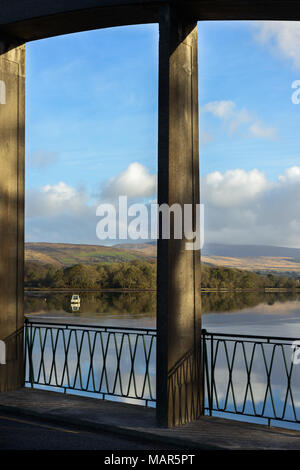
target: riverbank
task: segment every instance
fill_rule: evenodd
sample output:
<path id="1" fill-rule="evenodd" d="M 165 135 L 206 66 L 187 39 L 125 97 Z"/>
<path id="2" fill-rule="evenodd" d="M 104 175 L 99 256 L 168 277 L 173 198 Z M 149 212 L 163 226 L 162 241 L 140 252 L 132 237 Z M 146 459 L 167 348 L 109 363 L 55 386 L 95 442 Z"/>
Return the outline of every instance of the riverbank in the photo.
<path id="1" fill-rule="evenodd" d="M 138 292 L 136 293 L 149 292 L 156 292 L 156 290 L 154 289 L 124 289 L 114 288 L 108 289 L 110 288 L 100 289 L 89 289 L 67 288 L 48 288 L 50 289 L 42 288 L 24 288 L 24 292 L 27 293 L 72 293 L 76 292 L 85 293 L 96 293 L 100 292 L 121 293 L 131 293 Z"/>
<path id="2" fill-rule="evenodd" d="M 61 288 L 33 288 L 25 287 L 24 290 L 25 293 L 71 293 L 75 292 L 86 293 L 100 293 L 104 292 L 115 293 L 135 293 L 151 292 L 155 293 L 157 289 L 125 289 L 113 288 L 95 289 Z M 234 289 L 220 288 L 201 288 L 201 292 L 224 293 L 241 293 L 245 292 L 264 293 L 287 293 L 291 292 L 296 293 L 300 292 L 300 288 L 266 288 L 260 289 L 248 289 L 238 288 Z"/>

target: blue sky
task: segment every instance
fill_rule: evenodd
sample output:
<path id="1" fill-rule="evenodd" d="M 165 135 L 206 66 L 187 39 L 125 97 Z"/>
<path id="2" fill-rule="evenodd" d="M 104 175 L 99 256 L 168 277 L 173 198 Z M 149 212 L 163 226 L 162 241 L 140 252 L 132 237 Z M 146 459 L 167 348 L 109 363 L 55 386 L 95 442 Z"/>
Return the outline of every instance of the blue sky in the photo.
<path id="1" fill-rule="evenodd" d="M 34 152 L 46 152 L 56 155 L 56 164 L 52 166 L 48 165 L 47 173 L 36 171 L 27 173 L 28 185 L 56 184 L 58 176 L 73 185 L 81 184 L 96 188 L 101 181 L 113 176 L 133 161 L 137 160 L 148 165 L 154 172 L 156 167 L 157 117 L 157 25 L 148 27 L 120 28 L 88 32 L 38 41 L 27 45 L 27 132 L 26 139 L 28 156 Z"/>
<path id="2" fill-rule="evenodd" d="M 223 171 L 229 168 L 241 167 L 248 170 L 256 167 L 264 171 L 269 178 L 276 178 L 279 172 L 287 166 L 299 164 L 298 133 L 300 112 L 300 108 L 291 103 L 291 82 L 298 77 L 300 71 L 289 58 L 285 57 L 279 47 L 275 48 L 269 43 L 265 44 L 260 42 L 256 39 L 257 29 L 252 22 L 206 22 L 199 27 L 199 63 L 200 85 L 200 104 L 203 105 L 208 102 L 229 99 L 235 102 L 239 109 L 245 108 L 248 112 L 253 114 L 267 128 L 276 128 L 276 137 L 272 139 L 249 136 L 242 130 L 231 135 L 221 126 L 217 127 L 214 119 L 210 119 L 206 116 L 204 120 L 204 128 L 210 127 L 215 138 L 205 150 L 201 160 L 203 172 L 209 172 L 215 168 Z"/>
<path id="3" fill-rule="evenodd" d="M 95 208 L 100 202 L 116 196 L 119 190 L 137 201 L 148 201 L 156 198 L 157 146 L 158 34 L 158 25 L 145 25 L 88 32 L 48 39 L 27 44 L 26 157 L 27 161 L 26 180 L 27 197 L 26 208 L 26 241 L 100 243 L 95 236 L 96 223 Z M 269 244 L 300 247 L 299 191 L 300 185 L 300 154 L 298 132 L 300 121 L 300 107 L 292 103 L 292 82 L 300 78 L 300 32 L 298 24 L 277 22 L 204 22 L 199 25 L 200 163 L 202 188 L 202 200 L 205 204 L 205 240 L 215 242 Z"/>

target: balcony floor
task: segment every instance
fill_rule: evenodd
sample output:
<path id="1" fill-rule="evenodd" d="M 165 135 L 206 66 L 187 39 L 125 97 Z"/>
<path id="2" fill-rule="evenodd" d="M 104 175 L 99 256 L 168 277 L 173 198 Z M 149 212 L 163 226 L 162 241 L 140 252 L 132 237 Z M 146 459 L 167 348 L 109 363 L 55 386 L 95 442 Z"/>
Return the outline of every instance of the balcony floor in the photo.
<path id="1" fill-rule="evenodd" d="M 109 432 L 134 438 L 136 440 L 158 442 L 177 446 L 182 449 L 217 450 L 241 450 L 300 449 L 300 431 L 289 430 L 275 427 L 268 428 L 267 426 L 214 417 L 205 416 L 194 423 L 171 429 L 157 427 L 155 421 L 155 410 L 141 406 L 101 400 L 66 394 L 24 388 L 16 391 L 0 394 L 0 410 L 24 416 L 30 416 L 61 424 L 73 424 L 83 428 Z"/>

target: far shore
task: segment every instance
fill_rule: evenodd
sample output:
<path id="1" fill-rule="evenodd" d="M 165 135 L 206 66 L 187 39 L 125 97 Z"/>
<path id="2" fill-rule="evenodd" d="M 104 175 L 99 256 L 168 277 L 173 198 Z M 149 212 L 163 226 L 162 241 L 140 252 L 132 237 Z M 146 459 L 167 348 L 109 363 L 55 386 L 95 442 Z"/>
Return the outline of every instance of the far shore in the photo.
<path id="1" fill-rule="evenodd" d="M 67 292 L 65 293 L 78 292 L 88 293 L 107 292 L 114 292 L 118 293 L 131 292 L 156 292 L 156 289 L 119 289 L 115 288 L 95 289 L 89 289 L 67 288 L 48 288 L 50 289 L 42 288 L 28 288 L 24 287 L 24 292 L 45 292 L 50 293 L 48 292 L 57 293 L 62 293 Z"/>
<path id="2" fill-rule="evenodd" d="M 43 288 L 31 288 L 25 287 L 24 292 L 28 293 L 32 292 L 49 293 L 69 293 L 73 292 L 92 293 L 102 292 L 119 293 L 130 293 L 156 292 L 156 289 L 120 289 L 116 288 L 94 289 L 63 288 L 51 288 L 47 289 Z M 298 288 L 274 288 L 252 289 L 246 289 L 241 288 L 233 289 L 221 288 L 217 289 L 211 288 L 201 288 L 201 292 L 213 292 L 220 293 L 231 292 L 235 293 L 240 292 L 252 292 L 273 293 L 300 292 L 300 287 Z"/>

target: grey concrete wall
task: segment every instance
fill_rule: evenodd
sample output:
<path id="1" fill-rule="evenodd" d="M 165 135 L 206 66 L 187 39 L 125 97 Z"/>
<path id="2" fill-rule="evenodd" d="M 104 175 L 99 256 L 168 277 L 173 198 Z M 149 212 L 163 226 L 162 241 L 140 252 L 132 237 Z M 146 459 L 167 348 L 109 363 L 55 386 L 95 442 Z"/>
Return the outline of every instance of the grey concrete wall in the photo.
<path id="1" fill-rule="evenodd" d="M 157 416 L 160 424 L 171 426 L 194 420 L 201 412 L 201 404 L 198 353 L 200 346 L 201 324 L 200 287 L 200 252 L 185 250 L 186 239 L 173 239 L 168 240 L 158 239 L 158 278 L 157 327 L 158 331 L 157 390 Z M 158 202 L 170 204 L 192 204 L 194 208 L 199 201 L 199 158 L 198 125 L 198 73 L 197 50 L 197 24 L 187 22 L 173 9 L 167 7 L 162 10 L 160 21 L 159 88 L 159 138 L 158 161 Z"/>
<path id="2" fill-rule="evenodd" d="M 0 103 L 0 339 L 6 343 L 6 365 L 0 365 L 0 391 L 15 389 L 23 384 L 23 354 L 22 333 L 24 321 L 23 310 L 23 270 L 24 248 L 24 148 L 25 86 L 25 46 L 0 36 L 0 86 L 1 90 Z"/>

